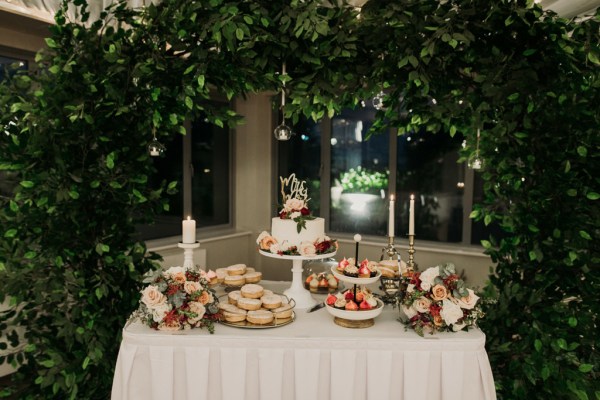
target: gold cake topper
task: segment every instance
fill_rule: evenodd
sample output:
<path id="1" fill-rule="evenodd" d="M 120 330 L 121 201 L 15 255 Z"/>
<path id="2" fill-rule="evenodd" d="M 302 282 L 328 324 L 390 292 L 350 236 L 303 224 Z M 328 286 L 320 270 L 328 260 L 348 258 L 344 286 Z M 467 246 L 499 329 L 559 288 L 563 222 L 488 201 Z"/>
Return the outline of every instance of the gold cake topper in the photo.
<path id="1" fill-rule="evenodd" d="M 308 191 L 306 187 L 306 181 L 301 181 L 296 178 L 295 173 L 293 173 L 287 178 L 280 177 L 281 185 L 281 192 L 282 196 L 283 204 L 285 204 L 287 200 L 295 198 L 302 200 L 306 203 L 310 200 L 308 197 Z M 289 185 L 289 194 L 286 194 L 286 189 Z"/>

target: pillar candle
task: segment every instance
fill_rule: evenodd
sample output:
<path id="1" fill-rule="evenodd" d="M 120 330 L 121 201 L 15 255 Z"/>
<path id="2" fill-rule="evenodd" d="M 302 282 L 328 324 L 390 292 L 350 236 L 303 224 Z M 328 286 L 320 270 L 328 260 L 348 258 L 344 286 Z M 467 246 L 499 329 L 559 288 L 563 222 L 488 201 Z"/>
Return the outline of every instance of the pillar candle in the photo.
<path id="1" fill-rule="evenodd" d="M 394 237 L 394 206 L 395 202 L 394 199 L 394 195 L 390 195 L 389 211 L 388 232 L 388 236 L 390 237 Z"/>
<path id="2" fill-rule="evenodd" d="M 409 217 L 409 235 L 414 235 L 414 194 L 410 194 Z"/>
<path id="3" fill-rule="evenodd" d="M 190 216 L 188 216 L 187 219 L 182 221 L 182 243 L 191 244 L 196 242 L 196 236 L 195 238 L 196 230 L 196 221 L 192 220 Z"/>

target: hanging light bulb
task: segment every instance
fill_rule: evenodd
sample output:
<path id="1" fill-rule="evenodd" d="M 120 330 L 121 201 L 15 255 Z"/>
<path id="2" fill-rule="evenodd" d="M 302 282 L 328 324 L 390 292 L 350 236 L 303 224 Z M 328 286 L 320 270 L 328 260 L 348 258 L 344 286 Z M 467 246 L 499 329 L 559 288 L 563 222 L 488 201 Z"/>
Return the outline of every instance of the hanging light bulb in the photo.
<path id="1" fill-rule="evenodd" d="M 373 107 L 377 110 L 381 110 L 384 109 L 384 103 L 383 105 L 385 94 L 383 91 L 380 91 L 372 100 Z"/>
<path id="2" fill-rule="evenodd" d="M 286 141 L 291 139 L 294 133 L 290 127 L 285 124 L 285 103 L 286 99 L 285 94 L 285 79 L 283 82 L 281 93 L 281 105 L 282 119 L 282 123 L 275 128 L 274 133 L 275 138 L 280 141 Z M 283 63 L 282 70 L 282 76 L 286 75 L 286 65 L 287 64 Z"/>
<path id="3" fill-rule="evenodd" d="M 467 164 L 468 167 L 474 170 L 479 170 L 483 169 L 484 165 L 484 160 L 480 156 L 479 152 L 480 132 L 480 128 L 477 129 L 476 148 L 475 153 L 471 155 L 468 159 Z"/>
<path id="4" fill-rule="evenodd" d="M 153 128 L 153 138 L 151 142 L 149 144 L 147 148 L 150 156 L 155 157 L 159 156 L 164 152 L 166 151 L 166 147 L 161 143 L 157 140 L 155 130 L 155 128 Z"/>

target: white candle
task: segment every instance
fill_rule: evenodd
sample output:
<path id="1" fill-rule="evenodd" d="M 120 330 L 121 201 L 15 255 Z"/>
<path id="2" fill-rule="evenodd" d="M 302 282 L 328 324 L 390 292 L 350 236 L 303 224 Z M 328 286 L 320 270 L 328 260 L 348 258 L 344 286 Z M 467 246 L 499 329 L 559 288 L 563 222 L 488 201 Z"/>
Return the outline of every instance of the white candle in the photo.
<path id="1" fill-rule="evenodd" d="M 409 213 L 409 235 L 414 235 L 414 194 L 410 194 Z"/>
<path id="2" fill-rule="evenodd" d="M 192 220 L 190 216 L 188 216 L 187 219 L 182 221 L 182 243 L 192 244 L 196 242 L 195 233 L 196 235 L 196 221 Z"/>
<path id="3" fill-rule="evenodd" d="M 394 195 L 390 195 L 389 211 L 388 232 L 388 237 L 393 237 L 394 235 L 394 203 L 395 205 L 394 199 Z"/>

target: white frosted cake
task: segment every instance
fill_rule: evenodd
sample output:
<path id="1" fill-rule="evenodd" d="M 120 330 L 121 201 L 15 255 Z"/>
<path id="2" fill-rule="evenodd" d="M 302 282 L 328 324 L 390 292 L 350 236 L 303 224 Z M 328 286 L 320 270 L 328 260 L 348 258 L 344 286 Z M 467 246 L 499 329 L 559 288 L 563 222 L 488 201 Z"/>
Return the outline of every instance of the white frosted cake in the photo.
<path id="1" fill-rule="evenodd" d="M 295 246 L 299 248 L 302 242 L 308 242 L 312 243 L 325 236 L 324 229 L 324 219 L 318 217 L 312 220 L 306 220 L 305 227 L 298 232 L 296 222 L 290 219 L 282 219 L 278 217 L 272 218 L 271 231 L 272 236 L 280 243 L 286 242 L 290 246 Z"/>
<path id="2" fill-rule="evenodd" d="M 307 191 L 305 187 L 305 181 L 298 181 L 294 173 L 287 178 L 281 178 L 283 201 L 284 205 L 277 217 L 272 218 L 271 227 L 271 233 L 263 231 L 257 239 L 259 250 L 276 254 L 308 257 L 320 254 L 328 254 L 337 251 L 337 241 L 331 239 L 324 234 L 324 218 L 312 216 L 308 206 Z M 288 185 L 291 193 L 286 195 L 285 190 Z"/>

